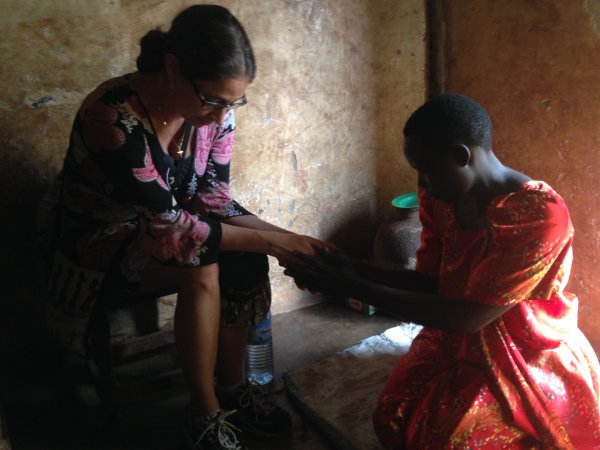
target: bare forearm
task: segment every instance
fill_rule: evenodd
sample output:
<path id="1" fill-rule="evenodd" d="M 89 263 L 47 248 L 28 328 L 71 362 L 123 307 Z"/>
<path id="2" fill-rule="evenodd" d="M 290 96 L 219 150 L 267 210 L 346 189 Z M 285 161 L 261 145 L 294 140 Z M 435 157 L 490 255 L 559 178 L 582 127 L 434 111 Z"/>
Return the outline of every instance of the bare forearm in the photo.
<path id="1" fill-rule="evenodd" d="M 223 222 L 222 229 L 221 250 L 226 251 L 251 252 L 268 254 L 272 254 L 272 241 L 269 237 L 269 232 L 238 226 L 230 225 Z"/>
<path id="2" fill-rule="evenodd" d="M 413 270 L 389 270 L 380 268 L 371 264 L 363 264 L 358 269 L 361 276 L 371 282 L 384 285 L 392 288 L 405 290 L 415 292 L 435 294 L 438 290 L 438 280 Z"/>
<path id="3" fill-rule="evenodd" d="M 232 217 L 224 220 L 222 222 L 233 226 L 247 228 L 256 230 L 276 232 L 283 233 L 292 233 L 289 231 L 284 229 L 263 220 L 253 215 L 246 215 L 242 216 Z"/>
<path id="4" fill-rule="evenodd" d="M 309 253 L 314 252 L 314 247 L 323 246 L 322 242 L 309 236 L 305 236 L 293 233 L 277 231 L 277 227 L 254 228 L 241 226 L 242 222 L 238 220 L 237 225 L 222 223 L 222 231 L 221 250 L 262 253 L 273 256 L 281 260 L 286 258 L 294 252 Z M 261 221 L 252 223 L 258 226 L 265 222 Z M 247 221 L 243 222 L 248 225 Z"/>
<path id="5" fill-rule="evenodd" d="M 389 312 L 404 320 L 435 328 L 474 332 L 487 325 L 508 310 L 511 306 L 495 306 L 462 299 L 444 298 L 437 294 L 437 281 L 413 271 L 395 272 L 385 271 L 364 263 L 356 262 L 339 251 L 335 252 L 328 249 L 321 249 L 314 256 L 298 255 L 286 262 L 285 274 L 294 277 L 299 285 L 309 289 L 338 297 L 356 298 Z"/>
<path id="6" fill-rule="evenodd" d="M 435 328 L 471 332 L 477 331 L 494 320 L 508 310 L 511 306 L 492 306 L 466 300 L 445 298 L 435 294 L 415 292 L 398 289 L 372 282 L 361 278 L 355 282 L 353 297 L 363 300 L 404 320 Z"/>

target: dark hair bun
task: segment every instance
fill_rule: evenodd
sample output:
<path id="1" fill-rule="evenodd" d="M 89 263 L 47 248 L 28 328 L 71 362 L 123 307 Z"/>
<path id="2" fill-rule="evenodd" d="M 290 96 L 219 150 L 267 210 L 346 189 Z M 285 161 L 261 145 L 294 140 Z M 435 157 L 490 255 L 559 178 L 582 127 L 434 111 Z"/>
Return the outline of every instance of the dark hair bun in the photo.
<path id="1" fill-rule="evenodd" d="M 242 25 L 226 8 L 215 5 L 194 5 L 184 10 L 175 17 L 168 32 L 157 29 L 148 32 L 140 41 L 141 52 L 137 59 L 137 67 L 140 72 L 161 72 L 164 68 L 164 57 L 167 52 L 176 56 L 182 76 L 190 79 L 214 80 L 228 78 L 246 77 L 249 81 L 253 80 L 256 70 L 256 63 L 249 39 Z"/>
<path id="2" fill-rule="evenodd" d="M 166 47 L 167 32 L 166 33 L 157 28 L 148 32 L 140 41 L 140 46 L 141 50 L 136 62 L 137 67 L 140 72 L 157 72 L 163 69 L 164 65 L 164 58 Z"/>

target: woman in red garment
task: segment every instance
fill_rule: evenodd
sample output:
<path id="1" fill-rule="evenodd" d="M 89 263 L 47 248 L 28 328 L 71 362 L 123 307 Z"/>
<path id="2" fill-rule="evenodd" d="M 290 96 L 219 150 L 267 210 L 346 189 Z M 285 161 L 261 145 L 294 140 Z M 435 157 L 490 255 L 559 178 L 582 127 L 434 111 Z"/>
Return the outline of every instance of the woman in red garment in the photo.
<path id="1" fill-rule="evenodd" d="M 591 346 L 577 326 L 577 297 L 565 291 L 572 258 L 573 229 L 565 201 L 549 186 L 503 165 L 492 151 L 492 125 L 489 116 L 479 104 L 460 94 L 444 94 L 435 97 L 414 112 L 405 125 L 405 156 L 412 167 L 419 172 L 420 216 L 423 227 L 416 271 L 389 273 L 325 249 L 317 258 L 301 255 L 285 269 L 302 285 L 319 291 L 358 298 L 425 327 L 399 360 L 379 398 L 374 415 L 376 433 L 387 448 L 411 449 L 520 448 L 600 449 L 600 366 Z"/>

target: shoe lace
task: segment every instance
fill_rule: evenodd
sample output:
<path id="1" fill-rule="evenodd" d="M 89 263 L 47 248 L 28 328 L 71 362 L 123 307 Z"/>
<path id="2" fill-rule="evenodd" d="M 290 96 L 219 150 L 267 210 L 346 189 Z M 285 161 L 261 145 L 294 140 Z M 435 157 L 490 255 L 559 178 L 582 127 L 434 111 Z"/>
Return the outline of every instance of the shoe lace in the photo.
<path id="1" fill-rule="evenodd" d="M 242 448 L 234 431 L 242 432 L 236 427 L 225 419 L 236 412 L 235 410 L 223 412 L 208 424 L 204 430 L 200 435 L 194 444 L 194 448 L 201 448 L 200 445 L 201 441 L 210 433 L 214 433 L 214 429 L 216 428 L 216 437 L 220 446 L 225 449 L 230 450 L 241 450 Z"/>
<path id="2" fill-rule="evenodd" d="M 239 397 L 239 405 L 243 408 L 247 408 L 251 406 L 256 417 L 267 415 L 275 409 L 275 405 L 270 400 L 268 392 L 261 386 L 249 382 L 246 387 Z"/>

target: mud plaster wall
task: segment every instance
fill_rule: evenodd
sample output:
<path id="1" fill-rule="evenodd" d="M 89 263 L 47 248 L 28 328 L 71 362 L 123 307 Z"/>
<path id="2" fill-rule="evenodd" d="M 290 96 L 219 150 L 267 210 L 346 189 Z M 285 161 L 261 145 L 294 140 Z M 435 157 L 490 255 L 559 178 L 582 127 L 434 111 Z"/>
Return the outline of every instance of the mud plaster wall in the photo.
<path id="1" fill-rule="evenodd" d="M 235 13 L 246 27 L 257 55 L 258 76 L 247 92 L 250 104 L 239 110 L 237 139 L 232 169 L 231 189 L 243 204 L 264 219 L 297 232 L 331 240 L 359 255 L 370 253 L 372 234 L 389 209 L 388 202 L 393 196 L 414 189 L 414 175 L 401 158 L 399 130 L 406 117 L 424 99 L 424 12 L 421 0 L 372 0 L 234 0 L 220 2 Z M 15 335 L 23 334 L 23 322 L 14 318 L 29 314 L 28 305 L 35 305 L 38 296 L 32 280 L 33 266 L 38 257 L 33 236 L 34 208 L 60 168 L 75 111 L 86 93 L 107 78 L 134 70 L 140 36 L 155 26 L 167 27 L 172 17 L 191 1 L 101 0 L 0 0 L 0 23 L 4 34 L 0 46 L 0 171 L 2 183 L 2 272 L 1 326 L 11 343 Z M 304 296 L 272 261 L 275 313 L 306 305 Z"/>
<path id="2" fill-rule="evenodd" d="M 568 287 L 580 298 L 580 325 L 598 353 L 600 349 L 600 202 L 598 174 L 600 169 L 600 125 L 600 98 L 597 93 L 600 82 L 600 1 L 521 1 L 465 0 L 457 2 L 442 1 L 445 10 L 447 33 L 447 90 L 461 92 L 476 98 L 488 109 L 495 123 L 495 151 L 508 165 L 519 169 L 534 178 L 548 181 L 567 200 L 576 232 L 572 275 Z"/>

